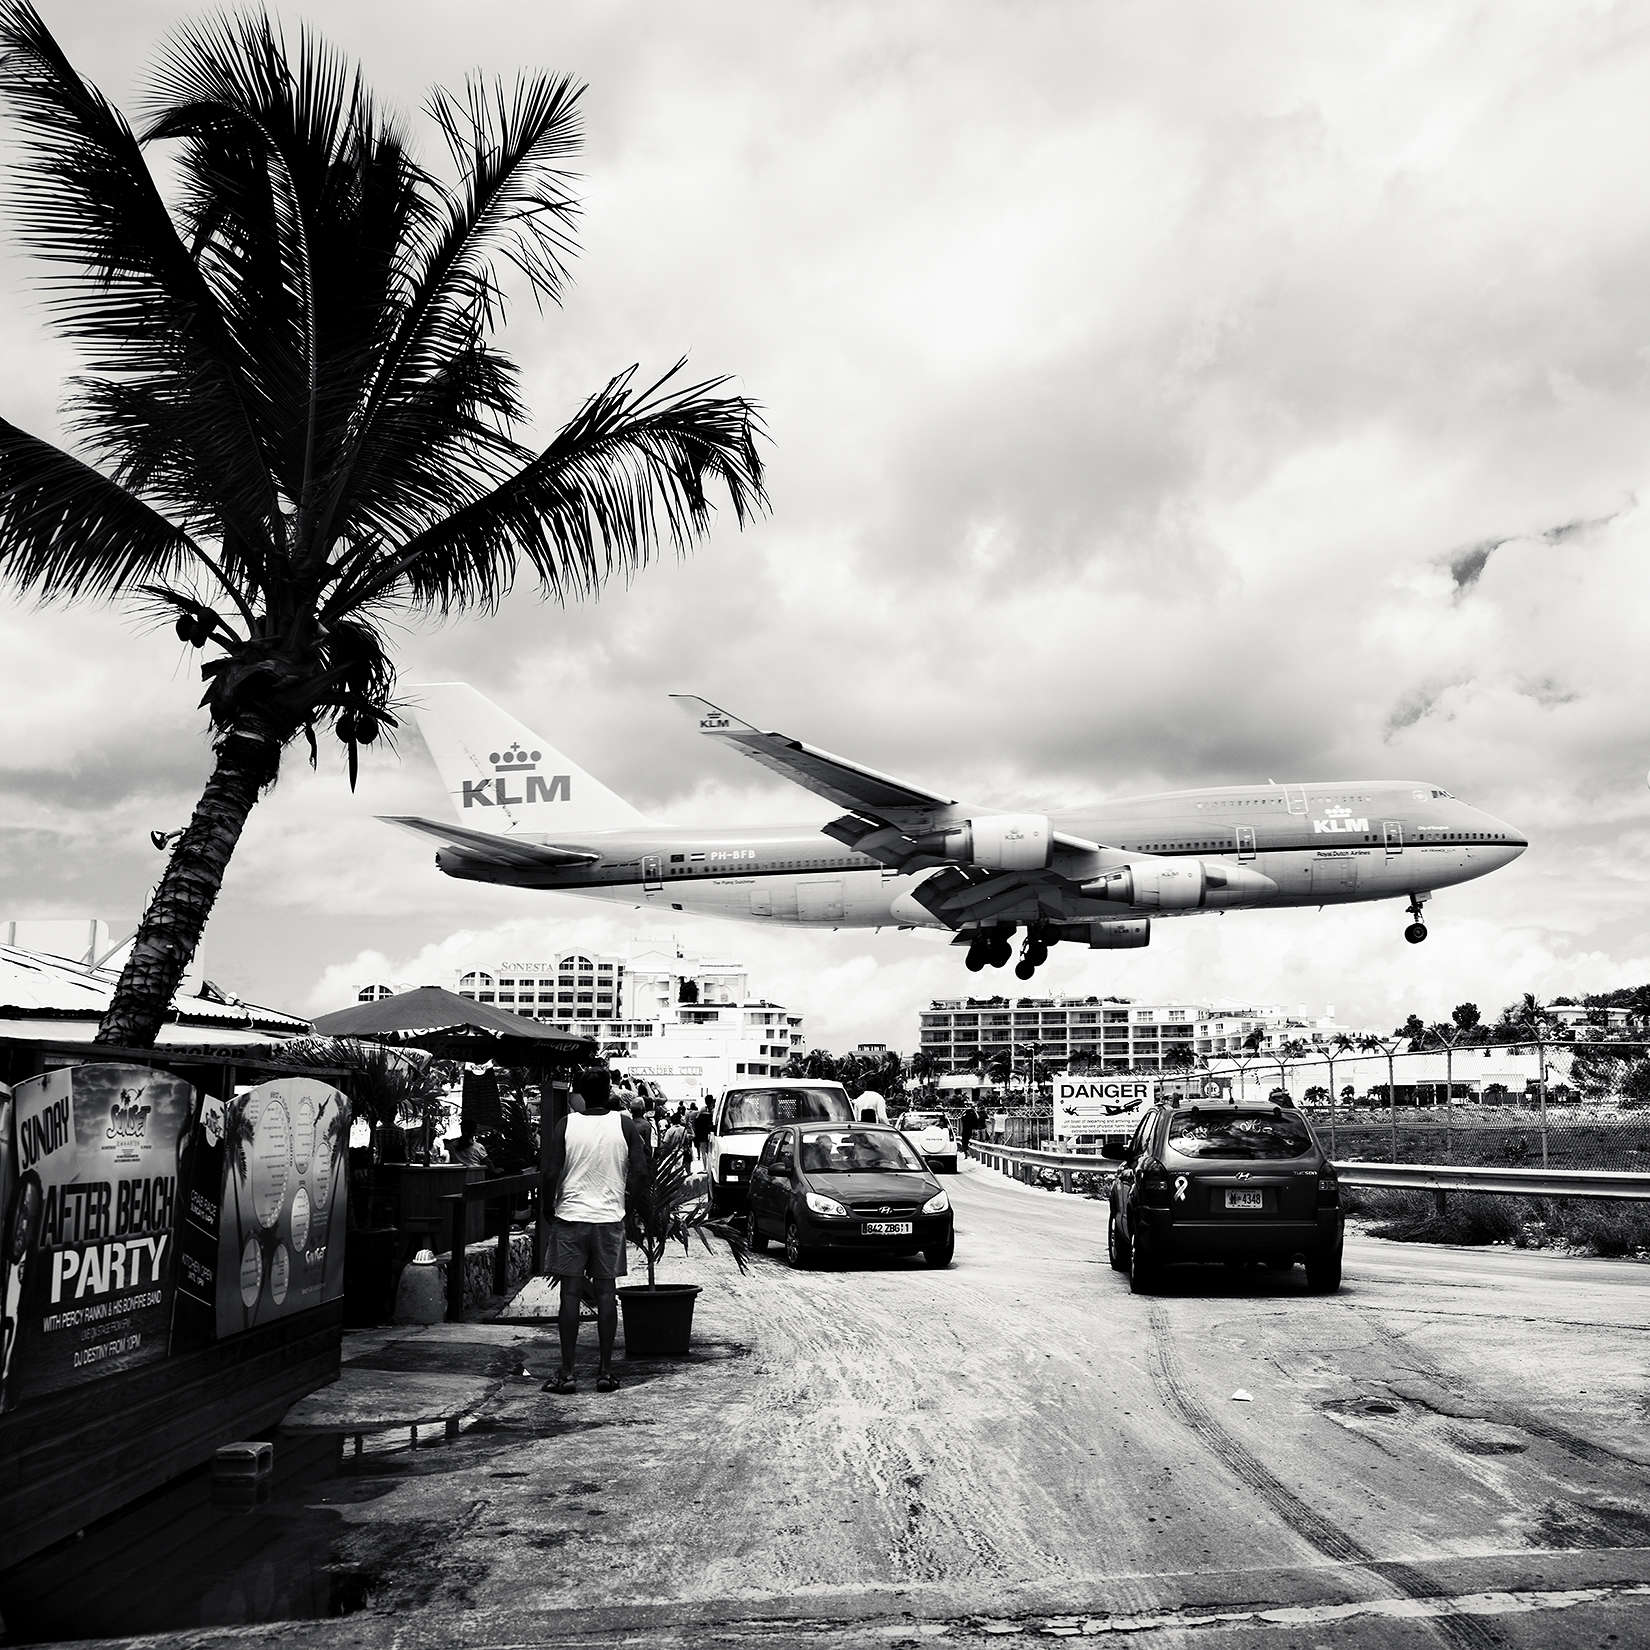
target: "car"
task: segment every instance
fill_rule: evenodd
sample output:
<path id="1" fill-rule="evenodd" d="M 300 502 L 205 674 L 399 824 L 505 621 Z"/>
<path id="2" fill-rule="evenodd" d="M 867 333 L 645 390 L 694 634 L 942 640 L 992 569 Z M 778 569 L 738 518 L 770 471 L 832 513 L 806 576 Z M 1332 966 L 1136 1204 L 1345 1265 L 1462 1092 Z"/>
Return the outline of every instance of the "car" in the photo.
<path id="1" fill-rule="evenodd" d="M 1310 1288 L 1334 1293 L 1341 1281 L 1344 1228 L 1336 1171 L 1307 1119 L 1292 1107 L 1188 1103 L 1161 1103 L 1146 1113 L 1127 1142 L 1107 1141 L 1102 1154 L 1120 1163 L 1109 1194 L 1108 1249 L 1112 1267 L 1127 1272 L 1135 1293 L 1147 1292 L 1162 1265 L 1180 1261 L 1266 1261 L 1283 1270 L 1303 1258 Z"/>
<path id="2" fill-rule="evenodd" d="M 808 1079 L 754 1078 L 727 1087 L 715 1102 L 707 1149 L 706 1172 L 711 1214 L 722 1217 L 745 1208 L 752 1170 L 768 1136 L 776 1125 L 792 1122 L 848 1122 L 854 1118 L 853 1106 L 843 1085 L 833 1081 Z"/>
<path id="3" fill-rule="evenodd" d="M 943 1172 L 958 1173 L 958 1149 L 950 1124 L 942 1114 L 934 1112 L 906 1112 L 898 1126 L 910 1139 L 929 1166 Z"/>
<path id="4" fill-rule="evenodd" d="M 902 1131 L 887 1125 L 852 1121 L 844 1123 L 800 1122 L 771 1130 L 764 1142 L 750 1181 L 747 1226 L 748 1247 L 762 1251 L 771 1238 L 783 1242 L 786 1262 L 797 1268 L 824 1252 L 908 1255 L 920 1252 L 930 1267 L 948 1268 L 954 1256 L 953 1213 L 947 1193 Z"/>

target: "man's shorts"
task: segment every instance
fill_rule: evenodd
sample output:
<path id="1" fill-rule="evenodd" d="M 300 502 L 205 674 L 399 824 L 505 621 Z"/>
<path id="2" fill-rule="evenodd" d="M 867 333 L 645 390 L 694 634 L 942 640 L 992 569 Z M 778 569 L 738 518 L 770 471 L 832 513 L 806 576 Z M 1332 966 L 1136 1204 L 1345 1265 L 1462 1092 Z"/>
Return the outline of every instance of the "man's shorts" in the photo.
<path id="1" fill-rule="evenodd" d="M 558 1218 L 551 1223 L 550 1231 L 549 1272 L 559 1277 L 582 1275 L 588 1270 L 594 1278 L 611 1279 L 627 1275 L 624 1220 L 607 1223 L 567 1221 Z"/>

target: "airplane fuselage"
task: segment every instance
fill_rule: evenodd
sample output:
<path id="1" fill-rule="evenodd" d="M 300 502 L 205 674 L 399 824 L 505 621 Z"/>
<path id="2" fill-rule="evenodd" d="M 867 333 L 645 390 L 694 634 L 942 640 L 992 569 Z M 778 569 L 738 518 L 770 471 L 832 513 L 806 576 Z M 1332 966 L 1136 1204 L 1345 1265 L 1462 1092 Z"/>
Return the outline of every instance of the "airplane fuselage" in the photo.
<path id="1" fill-rule="evenodd" d="M 1347 781 L 1184 790 L 1119 800 L 1085 813 L 1052 818 L 1055 829 L 1132 853 L 1256 870 L 1277 890 L 1221 904 L 1223 909 L 1315 906 L 1421 895 L 1485 875 L 1515 860 L 1528 844 L 1513 828 L 1424 781 Z M 517 886 L 544 888 L 653 909 L 811 926 L 949 928 L 913 898 L 913 890 L 939 871 L 896 872 L 808 827 L 682 828 L 641 827 L 555 836 L 556 845 L 595 854 L 593 863 L 539 867 L 478 865 L 466 855 L 443 850 L 436 861 L 450 875 Z M 1124 920 L 1175 913 L 1087 898 L 1068 888 L 1060 893 L 1064 921 Z M 994 907 L 994 922 L 1030 921 L 1040 915 L 1035 896 L 1027 895 L 1025 909 Z M 522 842 L 548 841 L 523 833 Z"/>

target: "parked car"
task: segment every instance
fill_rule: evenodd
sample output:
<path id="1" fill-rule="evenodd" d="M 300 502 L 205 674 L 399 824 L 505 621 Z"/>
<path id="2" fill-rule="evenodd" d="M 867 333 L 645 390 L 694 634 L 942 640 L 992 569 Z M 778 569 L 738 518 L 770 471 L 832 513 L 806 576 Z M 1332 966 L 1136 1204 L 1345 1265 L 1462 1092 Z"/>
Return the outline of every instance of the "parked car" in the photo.
<path id="1" fill-rule="evenodd" d="M 711 1212 L 719 1216 L 745 1207 L 751 1174 L 766 1138 L 776 1125 L 792 1122 L 850 1122 L 855 1114 L 845 1088 L 833 1081 L 808 1079 L 754 1078 L 725 1089 L 714 1105 L 706 1168 Z"/>
<path id="2" fill-rule="evenodd" d="M 909 1111 L 903 1116 L 899 1125 L 930 1167 L 942 1172 L 956 1173 L 958 1169 L 958 1147 L 948 1120 L 941 1113 Z"/>
<path id="3" fill-rule="evenodd" d="M 1102 1154 L 1121 1163 L 1109 1194 L 1108 1249 L 1112 1267 L 1128 1272 L 1133 1290 L 1144 1293 L 1161 1265 L 1183 1260 L 1264 1260 L 1282 1268 L 1304 1259 L 1310 1287 L 1323 1293 L 1340 1288 L 1344 1225 L 1335 1170 L 1306 1118 L 1293 1108 L 1193 1104 L 1161 1104 L 1145 1114 L 1128 1142 L 1106 1142 Z"/>
<path id="4" fill-rule="evenodd" d="M 921 1252 L 930 1267 L 949 1267 L 954 1253 L 953 1212 L 946 1192 L 900 1129 L 855 1121 L 844 1124 L 798 1123 L 773 1130 L 765 1139 L 750 1182 L 747 1235 L 751 1249 L 762 1250 L 772 1238 L 783 1242 L 787 1263 L 799 1268 L 824 1251 L 905 1254 Z"/>

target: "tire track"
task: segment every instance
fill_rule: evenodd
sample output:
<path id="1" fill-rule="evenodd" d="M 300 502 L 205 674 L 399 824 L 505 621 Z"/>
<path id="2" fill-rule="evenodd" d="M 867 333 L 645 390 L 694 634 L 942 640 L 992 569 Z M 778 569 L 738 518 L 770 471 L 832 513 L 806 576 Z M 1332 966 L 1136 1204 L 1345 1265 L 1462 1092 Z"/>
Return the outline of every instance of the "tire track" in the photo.
<path id="1" fill-rule="evenodd" d="M 1492 1401 L 1475 1407 L 1494 1411 L 1481 1419 L 1516 1429 L 1550 1444 L 1593 1467 L 1614 1469 L 1626 1466 L 1643 1473 L 1647 1464 L 1631 1455 L 1586 1438 L 1519 1405 Z M 1372 1334 L 1392 1351 L 1409 1360 L 1418 1371 L 1447 1390 L 1451 1387 L 1449 1373 L 1431 1354 L 1381 1321 L 1370 1307 L 1356 1307 L 1357 1315 L 1366 1323 Z"/>
<path id="2" fill-rule="evenodd" d="M 1219 1424 L 1188 1386 L 1173 1339 L 1172 1327 L 1160 1303 L 1148 1301 L 1148 1320 L 1152 1336 L 1155 1368 L 1164 1397 L 1211 1455 L 1253 1492 L 1300 1537 L 1332 1561 L 1365 1569 L 1375 1581 L 1384 1581 L 1411 1600 L 1434 1598 L 1436 1587 L 1410 1565 L 1379 1560 L 1343 1530 L 1314 1509 Z M 1450 1650 L 1500 1650 L 1507 1640 L 1474 1617 L 1442 1615 L 1427 1624 Z"/>

